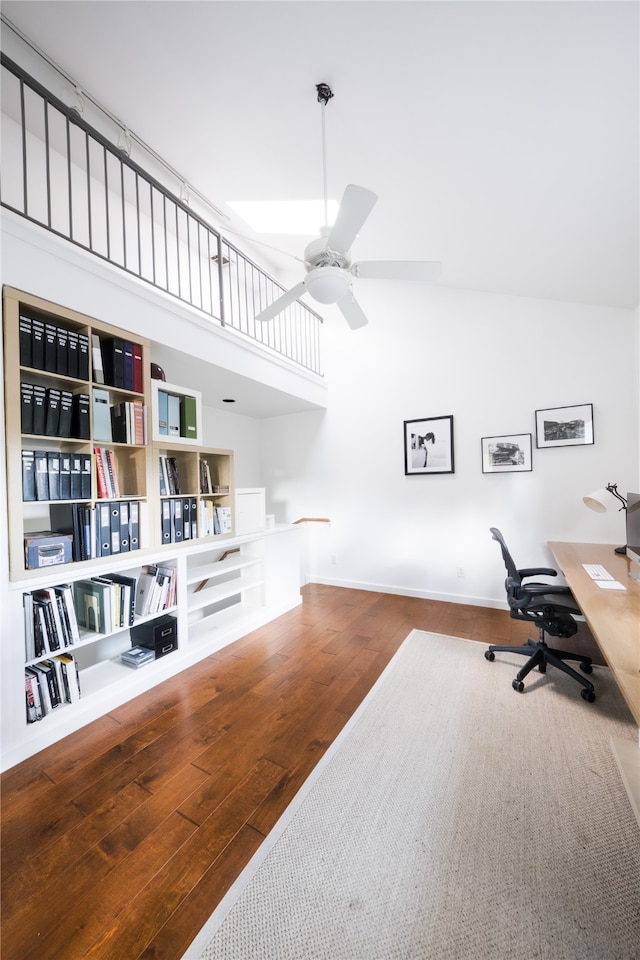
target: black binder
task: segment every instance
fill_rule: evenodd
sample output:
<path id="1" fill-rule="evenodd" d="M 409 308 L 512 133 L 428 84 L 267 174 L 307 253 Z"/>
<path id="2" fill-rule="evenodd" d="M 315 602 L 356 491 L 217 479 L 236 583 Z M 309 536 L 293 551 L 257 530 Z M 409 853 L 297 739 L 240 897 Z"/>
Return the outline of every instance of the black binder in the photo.
<path id="1" fill-rule="evenodd" d="M 123 377 L 125 389 L 132 391 L 134 390 L 134 363 L 133 344 L 128 341 L 123 341 Z"/>
<path id="2" fill-rule="evenodd" d="M 98 535 L 101 556 L 109 556 L 111 553 L 111 505 L 108 503 L 98 503 L 96 506 L 96 524 Z"/>
<path id="3" fill-rule="evenodd" d="M 73 401 L 71 435 L 76 438 L 81 439 L 90 439 L 90 414 L 89 409 L 90 399 L 88 394 L 75 394 Z"/>
<path id="4" fill-rule="evenodd" d="M 191 501 L 189 497 L 185 497 L 183 500 L 183 540 L 187 540 L 191 538 Z"/>
<path id="5" fill-rule="evenodd" d="M 58 434 L 60 411 L 60 405 L 61 391 L 56 388 L 48 388 L 46 394 L 45 434 L 50 437 L 56 437 Z"/>
<path id="6" fill-rule="evenodd" d="M 79 346 L 78 341 L 78 335 L 77 331 L 68 330 L 67 351 L 67 373 L 69 377 L 78 378 L 78 350 Z"/>
<path id="7" fill-rule="evenodd" d="M 69 500 L 71 497 L 71 453 L 61 451 L 60 456 L 60 500 Z"/>
<path id="8" fill-rule="evenodd" d="M 139 503 L 136 501 L 131 501 L 129 505 L 130 537 L 130 550 L 136 550 L 140 548 L 139 531 Z"/>
<path id="9" fill-rule="evenodd" d="M 85 380 L 89 380 L 89 339 L 87 334 L 79 333 L 78 336 L 78 371 L 77 375 L 79 379 Z"/>
<path id="10" fill-rule="evenodd" d="M 47 451 L 47 462 L 49 490 L 49 500 L 60 500 L 60 455 L 59 451 Z"/>
<path id="11" fill-rule="evenodd" d="M 129 507 L 129 503 L 124 501 L 119 504 L 120 512 L 120 549 L 122 553 L 130 551 L 130 528 Z"/>
<path id="12" fill-rule="evenodd" d="M 23 434 L 33 434 L 33 384 L 23 382 L 20 386 L 21 392 L 21 430 Z"/>
<path id="13" fill-rule="evenodd" d="M 22 479 L 23 501 L 34 501 L 36 498 L 35 483 L 35 455 L 33 450 L 26 450 L 22 449 Z"/>
<path id="14" fill-rule="evenodd" d="M 62 390 L 60 400 L 60 414 L 58 430 L 58 436 L 62 438 L 71 438 L 73 403 L 73 395 L 70 391 Z"/>
<path id="15" fill-rule="evenodd" d="M 170 543 L 172 540 L 172 501 L 164 498 L 161 502 L 161 527 L 162 543 Z"/>
<path id="16" fill-rule="evenodd" d="M 91 499 L 92 493 L 92 459 L 91 454 L 87 453 L 80 454 L 81 466 L 81 499 Z"/>
<path id="17" fill-rule="evenodd" d="M 111 518 L 110 522 L 111 530 L 111 555 L 118 554 L 121 552 L 120 534 L 120 517 L 121 513 L 120 509 L 121 503 L 111 503 Z"/>
<path id="18" fill-rule="evenodd" d="M 20 314 L 19 321 L 19 361 L 21 366 L 32 367 L 32 319 L 26 316 Z"/>
<path id="19" fill-rule="evenodd" d="M 44 435 L 45 431 L 46 417 L 46 388 L 39 385 L 33 385 L 33 435 Z"/>
<path id="20" fill-rule="evenodd" d="M 36 369 L 45 369 L 45 326 L 43 321 L 34 319 L 31 322 L 32 332 L 31 355 L 31 366 Z"/>
<path id="21" fill-rule="evenodd" d="M 56 362 L 56 371 L 57 375 L 68 376 L 68 332 L 66 328 L 61 327 L 57 327 L 57 339 Z"/>
<path id="22" fill-rule="evenodd" d="M 75 453 L 71 453 L 71 499 L 81 499 L 82 493 L 82 461 L 81 454 Z"/>
<path id="23" fill-rule="evenodd" d="M 172 539 L 172 542 L 183 542 L 183 514 L 182 499 L 178 498 L 171 501 L 173 508 Z"/>
<path id="24" fill-rule="evenodd" d="M 195 540 L 198 536 L 197 521 L 197 506 L 198 506 L 196 498 L 191 498 L 191 538 Z"/>
<path id="25" fill-rule="evenodd" d="M 44 328 L 44 369 L 48 372 L 56 374 L 57 358 L 57 330 L 56 326 L 50 323 L 45 323 Z"/>
<path id="26" fill-rule="evenodd" d="M 122 339 L 117 337 L 112 337 L 101 340 L 101 346 L 105 383 L 118 388 L 124 388 L 124 344 Z"/>
<path id="27" fill-rule="evenodd" d="M 48 470 L 47 451 L 35 450 L 35 478 L 36 500 L 49 500 Z"/>

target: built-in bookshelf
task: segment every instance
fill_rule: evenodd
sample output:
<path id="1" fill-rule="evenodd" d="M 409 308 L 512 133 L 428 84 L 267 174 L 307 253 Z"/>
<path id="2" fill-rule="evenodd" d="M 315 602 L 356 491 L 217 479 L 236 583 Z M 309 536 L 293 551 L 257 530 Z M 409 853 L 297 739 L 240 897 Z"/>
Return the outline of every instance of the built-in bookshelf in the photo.
<path id="1" fill-rule="evenodd" d="M 3 615 L 11 625 L 12 646 L 3 652 L 4 767 L 12 765 L 287 610 L 300 603 L 298 528 L 289 525 L 237 535 L 235 527 L 234 451 L 202 446 L 203 419 L 199 394 L 171 386 L 173 394 L 190 398 L 185 423 L 195 421 L 197 440 L 159 435 L 155 397 L 165 381 L 150 381 L 150 342 L 125 330 L 11 288 L 3 288 L 3 312 L 8 516 L 9 604 Z M 23 411 L 23 406 L 35 405 L 35 396 L 45 409 Z M 163 520 L 169 512 L 168 537 Z"/>
<path id="2" fill-rule="evenodd" d="M 58 561 L 88 562 L 120 552 L 122 541 L 127 550 L 152 547 L 152 529 L 148 521 L 149 460 L 146 427 L 149 390 L 149 342 L 123 330 L 6 286 L 3 291 L 7 483 L 9 510 L 9 567 L 12 580 L 38 576 L 44 566 L 55 566 Z M 118 512 L 118 529 L 105 547 L 100 534 L 100 504 L 109 501 Z M 125 534 L 119 503 L 129 525 L 135 523 L 136 534 Z"/>

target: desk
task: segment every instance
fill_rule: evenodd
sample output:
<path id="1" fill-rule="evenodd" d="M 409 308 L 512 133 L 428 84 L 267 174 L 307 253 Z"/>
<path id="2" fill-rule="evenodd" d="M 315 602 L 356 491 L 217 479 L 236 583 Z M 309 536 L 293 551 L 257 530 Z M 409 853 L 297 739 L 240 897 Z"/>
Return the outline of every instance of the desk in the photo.
<path id="1" fill-rule="evenodd" d="M 549 546 L 558 567 L 564 576 L 586 620 L 636 723 L 640 728 L 640 583 L 629 576 L 630 561 L 624 556 L 615 554 L 613 545 L 584 543 L 549 542 Z M 640 824 L 640 747 L 619 738 L 612 738 L 612 747 L 636 816 Z M 582 567 L 583 562 L 600 564 L 625 587 L 626 591 L 610 591 L 599 588 Z"/>

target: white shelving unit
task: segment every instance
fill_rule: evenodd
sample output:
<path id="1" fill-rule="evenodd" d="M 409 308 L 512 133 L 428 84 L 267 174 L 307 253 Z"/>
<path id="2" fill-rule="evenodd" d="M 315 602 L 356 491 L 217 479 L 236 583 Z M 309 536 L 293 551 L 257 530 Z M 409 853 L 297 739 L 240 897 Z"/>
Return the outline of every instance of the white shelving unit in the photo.
<path id="1" fill-rule="evenodd" d="M 170 677 L 299 604 L 300 596 L 299 528 L 293 525 L 247 531 L 241 536 L 235 529 L 234 450 L 202 447 L 200 438 L 202 419 L 199 393 L 148 379 L 149 342 L 23 292 L 4 288 L 4 351 L 9 558 L 8 603 L 1 616 L 16 627 L 4 652 L 1 715 L 3 770 L 14 765 Z M 69 378 L 20 364 L 19 317 L 25 311 L 69 331 L 111 340 L 118 337 L 138 348 L 144 367 L 141 389 L 134 393 L 108 387 L 113 402 L 130 397 L 152 406 L 150 438 L 145 444 L 106 443 L 114 452 L 126 498 L 140 505 L 140 549 L 33 569 L 26 568 L 23 542 L 26 531 L 47 529 L 50 500 L 23 501 L 22 450 L 40 447 L 77 450 L 90 457 L 93 453 L 93 407 L 90 411 L 90 430 L 87 439 L 68 439 L 22 433 L 19 415 L 22 382 L 66 386 Z M 132 645 L 131 626 L 101 633 L 83 629 L 77 642 L 34 657 L 25 654 L 23 594 L 116 573 L 138 578 L 145 567 L 158 565 L 175 568 L 176 604 L 134 620 L 134 626 L 170 613 L 176 618 L 177 649 L 135 670 L 122 663 L 120 655 Z M 81 697 L 77 702 L 59 704 L 35 722 L 28 722 L 25 706 L 25 669 L 61 654 L 71 654 L 78 668 Z M 163 542 L 162 503 L 181 498 L 199 514 L 215 505 L 229 526 L 224 532 L 202 535 L 200 524 L 185 541 Z M 197 439 L 158 434 L 157 389 L 192 398 L 195 403 Z M 160 456 L 172 457 L 180 477 L 180 495 L 162 496 L 158 471 Z M 103 387 L 90 364 L 88 375 L 69 383 L 75 391 L 89 394 Z M 97 497 L 95 477 L 89 492 L 78 499 L 90 507 L 106 502 Z M 203 469 L 208 481 L 203 489 Z"/>

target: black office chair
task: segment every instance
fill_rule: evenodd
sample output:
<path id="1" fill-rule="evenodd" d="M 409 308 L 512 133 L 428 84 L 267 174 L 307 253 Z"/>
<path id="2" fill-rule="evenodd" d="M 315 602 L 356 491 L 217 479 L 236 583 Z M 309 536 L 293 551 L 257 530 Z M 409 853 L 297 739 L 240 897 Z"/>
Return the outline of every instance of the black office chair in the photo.
<path id="1" fill-rule="evenodd" d="M 567 638 L 575 635 L 578 626 L 572 614 L 581 614 L 569 587 L 537 582 L 522 583 L 525 579 L 535 576 L 557 576 L 557 571 L 550 568 L 516 568 L 502 535 L 498 529 L 490 528 L 492 536 L 500 545 L 508 575 L 505 581 L 505 585 L 511 618 L 538 624 L 539 641 L 528 640 L 526 645 L 517 647 L 497 645 L 490 645 L 484 655 L 489 662 L 495 660 L 495 652 L 509 652 L 529 656 L 528 660 L 511 684 L 518 693 L 524 690 L 523 679 L 537 666 L 540 673 L 546 672 L 547 664 L 551 664 L 570 676 L 582 685 L 581 696 L 590 703 L 596 700 L 594 685 L 563 661 L 567 660 L 580 661 L 580 669 L 587 674 L 592 673 L 592 661 L 589 657 L 550 648 L 545 641 L 545 633 L 555 637 Z"/>

